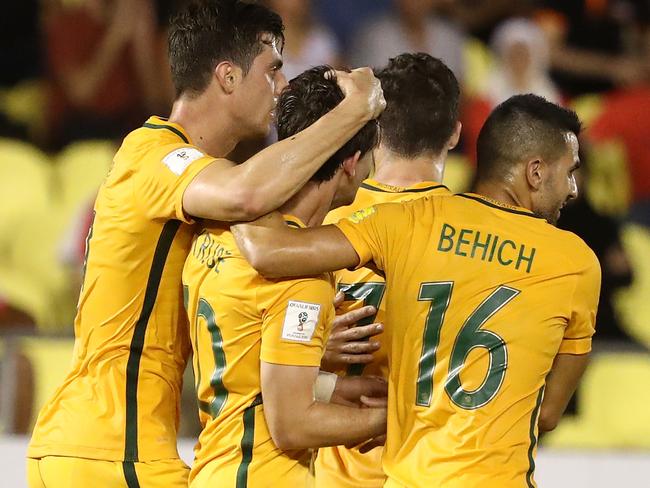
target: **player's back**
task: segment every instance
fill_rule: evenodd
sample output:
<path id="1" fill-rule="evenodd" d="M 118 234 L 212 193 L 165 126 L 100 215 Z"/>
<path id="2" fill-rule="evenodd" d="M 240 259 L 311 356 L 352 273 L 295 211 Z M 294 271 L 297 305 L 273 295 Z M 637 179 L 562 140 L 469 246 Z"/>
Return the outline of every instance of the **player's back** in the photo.
<path id="1" fill-rule="evenodd" d="M 386 203 L 404 202 L 426 196 L 443 195 L 450 195 L 448 188 L 441 184 L 430 181 L 423 182 L 406 187 L 399 187 L 388 185 L 370 179 L 364 181 L 358 191 L 353 204 L 338 208 L 328 213 L 324 224 L 334 223 L 364 209 L 377 204 Z M 371 305 L 377 308 L 377 314 L 361 321 L 356 325 L 362 325 L 377 322 L 383 323 L 385 319 L 385 303 L 383 299 L 385 288 L 385 280 L 382 273 L 370 266 L 354 270 L 342 269 L 335 273 L 337 288 L 345 293 L 345 300 L 346 310 L 367 305 Z M 363 367 L 352 366 L 348 369 L 347 374 L 357 375 L 362 373 L 387 377 L 387 366 L 386 351 L 384 347 L 375 353 L 373 362 Z"/>
<path id="2" fill-rule="evenodd" d="M 390 486 L 501 487 L 534 486 L 534 454 L 537 436 L 537 421 L 546 377 L 558 352 L 580 354 L 589 352 L 600 277 L 597 259 L 577 236 L 556 228 L 524 209 L 507 207 L 477 195 L 458 195 L 450 197 L 430 197 L 399 205 L 377 206 L 365 225 L 382 246 L 372 250 L 379 267 L 385 271 L 387 284 L 387 321 L 392 326 L 384 332 L 389 345 L 389 396 L 388 437 L 383 464 Z"/>
<path id="3" fill-rule="evenodd" d="M 115 157 L 114 165 L 99 192 L 95 205 L 95 218 L 88 239 L 84 281 L 75 322 L 75 344 L 71 372 L 39 415 L 28 453 L 28 457 L 68 456 L 111 461 L 148 461 L 177 458 L 176 437 L 181 381 L 186 359 L 190 349 L 182 303 L 181 273 L 183 264 L 191 243 L 193 228 L 182 210 L 182 191 L 200 170 L 214 160 L 191 145 L 180 126 L 152 117 L 145 126 L 128 135 Z"/>
<path id="4" fill-rule="evenodd" d="M 327 327 L 333 316 L 333 281 L 331 275 L 288 280 L 267 280 L 257 273 L 241 254 L 228 227 L 210 224 L 196 237 L 183 271 L 187 312 L 190 319 L 190 331 L 200 419 L 203 427 L 195 452 L 195 459 L 190 476 L 191 486 L 306 486 L 311 456 L 309 450 L 282 451 L 275 446 L 265 420 L 261 389 L 260 360 L 276 364 L 310 365 L 317 367 L 320 363 Z M 287 217 L 289 225 L 303 227 L 298 220 Z M 304 315 L 305 319 L 297 326 L 291 321 Z"/>
<path id="5" fill-rule="evenodd" d="M 340 446 L 319 449 L 316 465 L 316 487 L 341 486 L 383 486 L 385 479 L 381 466 L 381 456 L 383 448 L 379 447 L 367 453 L 362 453 L 357 449 Z M 451 195 L 447 187 L 437 182 L 425 181 L 406 187 L 400 187 L 384 184 L 369 178 L 361 184 L 354 201 L 351 205 L 340 207 L 328 213 L 324 223 L 334 223 L 349 216 L 358 211 L 380 203 L 403 202 L 426 196 L 439 195 Z M 371 266 L 353 270 L 344 269 L 335 273 L 337 289 L 344 292 L 345 296 L 343 310 L 348 311 L 362 306 L 371 305 L 377 308 L 377 314 L 360 321 L 357 325 L 366 325 L 374 322 L 385 323 L 385 278 Z M 387 345 L 379 335 L 380 349 L 373 354 L 374 360 L 368 365 L 350 365 L 344 373 L 348 375 L 374 375 L 388 378 Z"/>

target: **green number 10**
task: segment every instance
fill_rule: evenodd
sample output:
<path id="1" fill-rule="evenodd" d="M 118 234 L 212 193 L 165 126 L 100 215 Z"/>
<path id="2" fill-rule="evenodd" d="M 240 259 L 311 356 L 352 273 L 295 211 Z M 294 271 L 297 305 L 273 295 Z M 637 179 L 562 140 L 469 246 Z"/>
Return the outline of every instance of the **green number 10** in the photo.
<path id="1" fill-rule="evenodd" d="M 502 385 L 507 367 L 508 356 L 506 342 L 495 333 L 481 328 L 492 316 L 519 294 L 519 290 L 501 285 L 481 303 L 467 319 L 458 333 L 451 354 L 448 374 L 445 383 L 445 390 L 454 403 L 463 409 L 475 409 L 483 406 L 493 399 Z M 422 350 L 420 358 L 416 391 L 416 405 L 421 406 L 430 406 L 433 394 L 433 374 L 435 367 L 437 350 L 446 311 L 450 303 L 454 282 L 431 282 L 421 284 L 418 300 L 431 302 L 424 329 Z M 476 390 L 468 391 L 463 388 L 460 379 L 460 373 L 469 354 L 474 348 L 486 348 L 489 355 L 489 365 L 487 373 L 481 385 Z"/>

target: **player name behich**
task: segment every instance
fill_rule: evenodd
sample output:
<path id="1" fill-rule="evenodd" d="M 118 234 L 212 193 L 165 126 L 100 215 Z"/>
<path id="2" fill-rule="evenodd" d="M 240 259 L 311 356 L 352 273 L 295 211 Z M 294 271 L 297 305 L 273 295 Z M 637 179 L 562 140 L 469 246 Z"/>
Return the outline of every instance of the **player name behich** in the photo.
<path id="1" fill-rule="evenodd" d="M 516 269 L 525 269 L 526 273 L 530 273 L 536 252 L 536 248 L 518 243 L 512 240 L 503 238 L 496 234 L 481 232 L 477 230 L 465 228 L 458 229 L 449 224 L 444 223 L 441 230 L 437 250 L 441 252 L 452 252 L 457 255 L 489 262 L 496 262 L 503 266 L 512 266 Z"/>

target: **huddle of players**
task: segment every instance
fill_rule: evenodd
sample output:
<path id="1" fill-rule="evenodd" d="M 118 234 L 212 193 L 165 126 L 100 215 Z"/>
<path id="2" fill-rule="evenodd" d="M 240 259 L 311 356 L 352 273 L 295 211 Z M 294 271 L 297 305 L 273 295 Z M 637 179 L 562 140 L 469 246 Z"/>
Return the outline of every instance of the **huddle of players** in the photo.
<path id="1" fill-rule="evenodd" d="M 282 31 L 279 18 L 261 6 L 226 0 L 207 0 L 189 8 L 173 22 L 170 37 L 172 68 L 181 102 L 230 111 L 240 127 L 237 140 L 265 130 L 270 110 L 255 93 L 281 94 L 276 108 L 279 142 L 237 168 L 221 158 L 228 152 L 200 128 L 207 122 L 175 109 L 169 121 L 154 117 L 126 138 L 98 198 L 76 328 L 74 369 L 40 415 L 28 453 L 29 486 L 78 486 L 85 477 L 112 486 L 186 486 L 188 469 L 178 460 L 175 445 L 178 400 L 182 371 L 191 346 L 202 426 L 189 481 L 191 486 L 406 486 L 535 486 L 533 477 L 537 430 L 555 426 L 584 369 L 593 331 L 600 270 L 593 254 L 575 235 L 553 228 L 561 206 L 575 194 L 579 124 L 576 115 L 533 96 L 515 97 L 497 108 L 480 133 L 476 194 L 452 195 L 440 182 L 446 156 L 459 140 L 458 83 L 446 65 L 425 54 L 401 54 L 378 72 L 387 106 L 376 125 L 384 104 L 375 79 L 366 70 L 333 74 L 326 66 L 309 70 L 286 85 L 279 72 Z M 334 279 L 330 271 L 357 267 L 336 273 L 336 283 L 351 308 L 363 304 L 377 307 L 376 321 L 387 324 L 374 360 L 365 367 L 350 367 L 323 398 L 313 396 L 333 317 Z M 388 408 L 372 398 L 344 394 L 346 381 L 363 373 L 388 379 Z M 269 198 L 270 204 L 243 215 L 226 199 L 236 191 L 235 182 L 250 185 Z M 187 60 L 193 48 L 219 45 L 200 83 L 181 83 L 195 68 Z M 194 225 L 194 219 L 250 220 L 277 207 L 283 215 L 232 227 L 217 222 Z M 351 446 L 384 434 L 388 422 L 387 445 L 364 452 Z M 310 480 L 310 448 L 319 448 L 314 480 Z M 367 179 L 374 158 L 374 179 Z M 324 219 L 337 225 L 318 227 Z"/>

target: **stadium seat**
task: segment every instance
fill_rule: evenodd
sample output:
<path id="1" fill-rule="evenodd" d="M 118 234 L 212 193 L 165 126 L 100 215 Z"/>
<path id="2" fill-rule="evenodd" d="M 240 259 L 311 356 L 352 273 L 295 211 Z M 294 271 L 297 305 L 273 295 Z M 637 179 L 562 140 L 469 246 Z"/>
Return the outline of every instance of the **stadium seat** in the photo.
<path id="1" fill-rule="evenodd" d="M 469 38 L 465 43 L 463 52 L 465 65 L 465 70 L 463 84 L 464 96 L 480 96 L 484 94 L 486 90 L 486 81 L 492 65 L 494 62 L 493 55 L 489 48 L 482 42 L 475 38 Z"/>
<path id="2" fill-rule="evenodd" d="M 55 210 L 51 208 L 51 166 L 48 157 L 33 146 L 23 142 L 7 139 L 0 139 L 0 213 L 0 292 L 6 300 L 31 314 L 40 307 L 41 293 L 35 290 L 38 282 L 32 283 L 32 279 L 23 275 L 17 260 L 18 243 L 17 236 L 32 232 L 28 227 L 42 223 L 30 220 L 28 213 L 38 211 L 44 220 L 49 220 L 50 214 L 44 217 L 45 213 L 56 214 Z M 30 242 L 29 248 L 37 254 L 33 257 L 38 261 L 40 251 L 39 242 Z"/>
<path id="3" fill-rule="evenodd" d="M 8 258 L 0 264 L 0 290 L 8 302 L 18 306 L 34 318 L 40 329 L 54 331 L 69 330 L 74 316 L 77 290 L 73 289 L 70 270 L 66 269 L 59 256 L 59 248 L 62 237 L 69 223 L 68 219 L 58 211 L 56 205 L 48 208 L 27 207 L 21 212 L 19 225 L 13 225 L 9 241 L 6 245 Z"/>
<path id="4" fill-rule="evenodd" d="M 32 428 L 39 410 L 52 395 L 57 387 L 61 384 L 69 370 L 72 360 L 74 340 L 70 338 L 54 338 L 33 337 L 20 339 L 20 347 L 23 353 L 29 360 L 33 369 L 34 385 L 33 404 L 32 408 L 33 416 L 30 429 Z"/>
<path id="5" fill-rule="evenodd" d="M 450 153 L 446 161 L 443 182 L 452 192 L 456 193 L 468 191 L 471 185 L 474 172 L 473 168 L 468 159 L 461 154 L 455 153 Z"/>
<path id="6" fill-rule="evenodd" d="M 548 434 L 544 439 L 544 446 L 563 448 L 650 448 L 650 391 L 647 387 L 650 383 L 650 357 L 646 353 L 626 353 L 602 353 L 595 355 L 580 385 L 578 405 L 579 417 L 563 420 L 555 431 Z"/>
<path id="7" fill-rule="evenodd" d="M 41 138 L 45 130 L 47 111 L 42 109 L 46 104 L 46 84 L 41 80 L 34 79 L 22 81 L 12 88 L 0 91 L 0 111 L 4 113 L 8 119 L 17 124 L 26 128 L 28 133 L 32 138 L 37 139 Z"/>
<path id="8" fill-rule="evenodd" d="M 570 103 L 570 108 L 574 110 L 578 115 L 583 124 L 588 127 L 603 113 L 604 103 L 603 96 L 596 94 L 587 94 L 574 98 Z"/>
<path id="9" fill-rule="evenodd" d="M 650 229 L 641 225 L 629 224 L 623 228 L 622 235 L 623 245 L 633 270 L 633 282 L 629 287 L 618 292 L 615 296 L 614 305 L 617 312 L 626 331 L 639 342 L 650 349 L 650 263 L 648 259 L 650 255 Z"/>
<path id="10" fill-rule="evenodd" d="M 55 174 L 62 211 L 71 218 L 79 208 L 94 199 L 95 194 L 102 183 L 111 166 L 116 149 L 115 145 L 109 141 L 97 140 L 95 141 L 79 141 L 68 146 L 56 157 Z"/>
<path id="11" fill-rule="evenodd" d="M 27 207 L 34 206 L 43 206 L 49 201 L 51 194 L 50 180 L 51 176 L 51 165 L 48 157 L 34 146 L 20 141 L 9 139 L 0 139 L 0 221 Z"/>
<path id="12" fill-rule="evenodd" d="M 625 146 L 622 142 L 611 140 L 595 142 L 588 146 L 587 160 L 588 164 L 588 182 L 586 195 L 592 205 L 601 213 L 616 217 L 622 217 L 627 213 L 632 197 L 632 192 Z"/>

